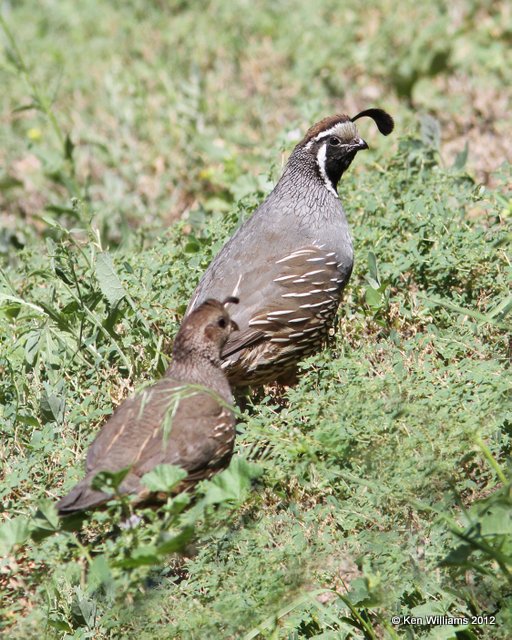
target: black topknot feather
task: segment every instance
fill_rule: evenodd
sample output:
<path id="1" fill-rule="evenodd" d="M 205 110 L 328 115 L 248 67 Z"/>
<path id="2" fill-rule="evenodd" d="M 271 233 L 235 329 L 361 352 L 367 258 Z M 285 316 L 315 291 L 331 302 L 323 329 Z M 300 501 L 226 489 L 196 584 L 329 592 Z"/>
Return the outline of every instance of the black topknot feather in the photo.
<path id="1" fill-rule="evenodd" d="M 350 119 L 353 122 L 362 117 L 369 117 L 373 119 L 377 126 L 379 131 L 384 135 L 388 135 L 394 130 L 394 120 L 388 113 L 381 109 L 377 108 L 370 108 L 359 113 Z"/>

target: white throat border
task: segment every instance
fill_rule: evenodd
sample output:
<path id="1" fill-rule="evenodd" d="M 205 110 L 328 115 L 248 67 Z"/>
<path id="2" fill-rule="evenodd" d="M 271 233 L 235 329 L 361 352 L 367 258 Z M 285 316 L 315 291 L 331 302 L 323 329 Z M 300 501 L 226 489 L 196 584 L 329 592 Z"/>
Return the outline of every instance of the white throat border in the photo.
<path id="1" fill-rule="evenodd" d="M 323 182 L 328 191 L 334 195 L 335 197 L 339 199 L 338 194 L 332 184 L 327 175 L 325 167 L 326 153 L 326 148 L 327 142 L 321 145 L 318 151 L 316 160 L 319 171 Z"/>

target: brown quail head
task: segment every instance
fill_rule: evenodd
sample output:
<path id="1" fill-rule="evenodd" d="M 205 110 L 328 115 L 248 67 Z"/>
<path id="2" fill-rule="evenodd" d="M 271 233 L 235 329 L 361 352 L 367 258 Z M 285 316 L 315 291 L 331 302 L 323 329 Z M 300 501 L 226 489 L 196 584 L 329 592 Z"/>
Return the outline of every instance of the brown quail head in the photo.
<path id="1" fill-rule="evenodd" d="M 349 280 L 353 265 L 352 241 L 345 213 L 337 193 L 338 182 L 359 151 L 369 147 L 360 136 L 354 121 L 364 116 L 372 118 L 382 134 L 387 135 L 394 129 L 393 118 L 380 109 L 368 109 L 351 118 L 346 115 L 329 116 L 312 126 L 292 153 L 275 188 L 250 218 L 240 227 L 215 258 L 203 276 L 190 302 L 187 313 L 191 313 L 204 299 L 211 297 L 221 298 L 232 293 L 243 301 L 232 314 L 240 329 L 230 336 L 222 351 L 223 367 L 232 385 L 246 386 L 286 380 L 293 376 L 298 360 L 319 350 L 334 321 L 343 290 Z"/>
<path id="2" fill-rule="evenodd" d="M 129 467 L 129 471 L 119 488 L 120 493 L 136 494 L 141 501 L 151 498 L 140 478 L 158 464 L 167 463 L 182 467 L 189 474 L 175 491 L 181 491 L 225 468 L 231 459 L 235 436 L 235 421 L 230 409 L 233 399 L 227 379 L 220 366 L 220 353 L 232 331 L 237 328 L 226 309 L 227 303 L 239 302 L 231 296 L 223 304 L 210 298 L 197 307 L 184 321 L 175 339 L 172 362 L 162 379 L 121 404 L 103 427 L 88 451 L 86 463 L 86 476 L 56 505 L 61 516 L 97 506 L 109 500 L 112 496 L 92 488 L 91 483 L 96 474 L 102 471 L 116 472 Z"/>

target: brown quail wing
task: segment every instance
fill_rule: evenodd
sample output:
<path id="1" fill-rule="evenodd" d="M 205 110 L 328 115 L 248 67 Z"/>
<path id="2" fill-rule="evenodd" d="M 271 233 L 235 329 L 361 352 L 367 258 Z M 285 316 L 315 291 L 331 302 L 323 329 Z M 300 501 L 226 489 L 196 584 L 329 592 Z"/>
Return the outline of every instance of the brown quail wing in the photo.
<path id="1" fill-rule="evenodd" d="M 215 452 L 218 441 L 216 437 L 221 430 L 220 425 L 227 423 L 230 427 L 234 424 L 229 410 L 220 405 L 214 393 L 198 390 L 197 385 L 188 385 L 168 379 L 163 379 L 140 393 L 135 398 L 125 401 L 104 426 L 88 452 L 86 469 L 88 473 L 96 469 L 116 470 L 131 466 L 134 473 L 142 475 L 158 464 L 165 462 L 181 466 L 187 470 L 193 470 Z"/>
<path id="2" fill-rule="evenodd" d="M 86 473 L 96 470 L 117 470 L 133 465 L 136 454 L 152 436 L 154 431 L 161 425 L 173 396 L 173 391 L 176 386 L 175 381 L 164 378 L 155 384 L 145 389 L 134 397 L 126 400 L 118 407 L 111 417 L 104 425 L 88 451 L 86 463 Z"/>
<path id="3" fill-rule="evenodd" d="M 230 410 L 211 393 L 202 391 L 181 400 L 176 415 L 167 422 L 171 432 L 167 441 L 165 434 L 165 418 L 163 428 L 154 431 L 152 436 L 138 453 L 133 472 L 141 476 L 158 464 L 166 463 L 178 465 L 190 473 L 188 481 L 193 481 L 195 476 L 208 477 L 215 471 L 227 465 L 232 452 L 235 436 L 234 419 Z"/>
<path id="4" fill-rule="evenodd" d="M 121 405 L 101 430 L 88 452 L 85 478 L 58 502 L 59 512 L 63 515 L 95 506 L 107 501 L 111 495 L 91 489 L 91 483 L 95 475 L 101 471 L 117 471 L 130 466 L 130 471 L 120 486 L 120 492 L 138 494 L 143 498 L 149 492 L 140 482 L 141 477 L 160 463 L 177 464 L 190 473 L 177 490 L 181 490 L 203 478 L 207 478 L 227 466 L 232 454 L 235 435 L 234 419 L 230 410 L 224 404 L 220 404 L 214 394 L 197 390 L 197 386 L 190 387 L 175 381 L 164 379 Z M 177 410 L 173 411 L 177 402 Z"/>

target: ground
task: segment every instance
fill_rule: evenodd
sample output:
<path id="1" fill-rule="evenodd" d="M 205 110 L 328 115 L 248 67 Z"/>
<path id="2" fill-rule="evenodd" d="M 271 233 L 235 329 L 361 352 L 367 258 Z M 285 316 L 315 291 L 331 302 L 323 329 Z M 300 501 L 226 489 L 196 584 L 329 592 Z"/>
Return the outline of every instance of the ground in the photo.
<path id="1" fill-rule="evenodd" d="M 47 1 L 0 3 L 1 62 L 0 229 L 0 501 L 0 628 L 9 638 L 324 638 L 509 638 L 512 633 L 510 590 L 512 580 L 510 344 L 511 279 L 512 35 L 510 2 L 435 4 L 376 2 L 206 2 L 92 2 Z M 321 353 L 303 362 L 297 386 L 258 390 L 239 404 L 236 455 L 228 471 L 198 488 L 194 496 L 171 499 L 157 511 L 143 509 L 139 526 L 123 525 L 133 506 L 122 500 L 78 523 L 60 523 L 53 503 L 81 477 L 86 448 L 113 407 L 147 381 L 163 374 L 173 339 L 195 284 L 218 248 L 272 188 L 292 147 L 314 121 L 334 112 L 355 113 L 370 106 L 383 107 L 395 116 L 396 130 L 388 139 L 378 135 L 370 121 L 358 124 L 371 150 L 359 155 L 339 187 L 355 241 L 356 267 L 342 304 L 332 340 Z M 466 617 L 457 626 L 426 624 L 426 615 Z M 164 470 L 154 481 L 168 489 L 173 473 Z M 403 624 L 408 614 L 423 618 L 425 624 Z"/>

